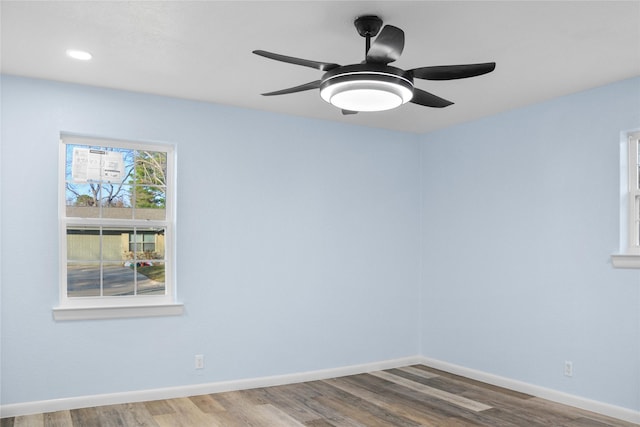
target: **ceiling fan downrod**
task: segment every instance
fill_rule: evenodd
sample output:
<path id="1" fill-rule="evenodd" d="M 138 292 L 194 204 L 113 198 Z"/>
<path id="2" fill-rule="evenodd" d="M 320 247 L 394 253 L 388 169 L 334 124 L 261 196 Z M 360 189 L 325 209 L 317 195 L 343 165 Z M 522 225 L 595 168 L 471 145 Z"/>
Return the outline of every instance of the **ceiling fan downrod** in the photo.
<path id="1" fill-rule="evenodd" d="M 382 26 L 383 21 L 378 16 L 372 15 L 365 15 L 355 19 L 354 24 L 360 36 L 365 37 L 365 58 L 369 51 L 371 44 L 371 38 L 375 37 L 379 32 Z"/>

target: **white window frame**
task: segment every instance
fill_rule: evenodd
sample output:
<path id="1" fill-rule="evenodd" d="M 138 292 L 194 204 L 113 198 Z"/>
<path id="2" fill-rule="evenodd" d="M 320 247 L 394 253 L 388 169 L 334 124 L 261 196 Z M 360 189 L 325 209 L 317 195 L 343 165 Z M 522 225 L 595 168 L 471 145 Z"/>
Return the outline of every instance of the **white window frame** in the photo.
<path id="1" fill-rule="evenodd" d="M 146 143 L 90 137 L 64 133 L 60 136 L 58 197 L 60 273 L 59 282 L 59 305 L 53 308 L 54 320 L 72 320 L 179 315 L 183 314 L 183 304 L 176 302 L 175 271 L 175 191 L 176 187 L 175 148 L 172 144 L 160 143 Z M 159 151 L 167 153 L 167 176 L 165 200 L 166 216 L 164 220 L 93 218 L 67 217 L 65 184 L 66 164 L 66 148 L 67 144 L 123 148 L 136 150 Z M 165 295 L 109 296 L 91 297 L 67 297 L 67 226 L 126 227 L 145 227 L 156 226 L 165 228 Z"/>
<path id="2" fill-rule="evenodd" d="M 620 253 L 611 255 L 612 266 L 619 268 L 640 268 L 640 190 L 639 159 L 640 131 L 624 132 L 621 138 L 621 160 L 620 164 L 621 176 L 620 235 Z"/>

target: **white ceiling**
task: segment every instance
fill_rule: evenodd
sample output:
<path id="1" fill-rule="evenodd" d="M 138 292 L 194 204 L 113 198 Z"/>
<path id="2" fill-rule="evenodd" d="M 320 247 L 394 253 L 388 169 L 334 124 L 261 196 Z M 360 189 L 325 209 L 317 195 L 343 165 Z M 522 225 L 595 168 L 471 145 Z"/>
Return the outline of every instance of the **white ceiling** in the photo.
<path id="1" fill-rule="evenodd" d="M 5 73 L 164 95 L 410 132 L 426 132 L 540 101 L 640 75 L 640 1 L 466 1 L 250 1 L 43 1 L 1 1 L 1 71 Z M 345 64 L 358 63 L 364 58 L 364 42 L 353 26 L 354 17 L 377 13 L 387 23 L 404 29 L 406 41 L 402 57 L 392 65 L 406 69 L 430 65 L 445 65 L 496 61 L 496 71 L 486 75 L 458 81 L 416 81 L 416 86 L 456 103 L 448 108 L 436 109 L 409 104 L 392 111 L 343 116 L 340 111 L 321 100 L 316 90 L 265 98 L 259 94 L 320 79 L 322 72 L 313 69 L 274 61 L 250 53 L 259 49 L 307 59 Z M 90 50 L 95 59 L 85 64 L 64 56 L 67 48 Z"/>

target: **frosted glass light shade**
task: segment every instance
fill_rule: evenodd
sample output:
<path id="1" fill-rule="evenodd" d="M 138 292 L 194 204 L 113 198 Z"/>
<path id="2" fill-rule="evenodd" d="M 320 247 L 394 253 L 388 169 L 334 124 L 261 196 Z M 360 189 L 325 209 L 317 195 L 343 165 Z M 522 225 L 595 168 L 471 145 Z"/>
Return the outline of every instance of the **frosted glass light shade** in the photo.
<path id="1" fill-rule="evenodd" d="M 335 106 L 342 109 L 352 111 L 381 111 L 395 108 L 409 101 L 412 96 L 412 92 L 403 86 L 391 83 L 382 82 L 376 81 L 366 80 L 364 81 L 337 83 L 329 86 L 322 91 L 321 95 L 325 101 L 329 102 Z"/>
<path id="2" fill-rule="evenodd" d="M 401 70 L 386 66 L 379 67 L 373 71 L 370 64 L 359 64 L 340 68 L 328 73 L 321 83 L 320 94 L 323 100 L 343 110 L 364 112 L 389 110 L 398 107 L 411 100 L 413 96 L 413 83 L 411 78 L 405 75 L 406 73 Z"/>

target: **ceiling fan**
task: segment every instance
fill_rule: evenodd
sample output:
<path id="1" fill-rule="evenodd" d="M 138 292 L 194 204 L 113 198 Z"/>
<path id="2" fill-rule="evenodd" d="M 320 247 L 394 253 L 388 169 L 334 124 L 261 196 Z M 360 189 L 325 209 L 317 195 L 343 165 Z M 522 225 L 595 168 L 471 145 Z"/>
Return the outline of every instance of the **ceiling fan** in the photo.
<path id="1" fill-rule="evenodd" d="M 346 65 L 308 60 L 254 49 L 253 53 L 274 60 L 313 68 L 325 72 L 321 79 L 290 88 L 261 94 L 267 96 L 289 94 L 308 90 L 319 89 L 322 99 L 341 109 L 343 114 L 354 114 L 361 111 L 380 111 L 395 108 L 408 102 L 428 107 L 443 108 L 454 103 L 415 87 L 413 78 L 432 80 L 452 80 L 479 76 L 495 70 L 495 62 L 459 65 L 429 66 L 405 70 L 387 65 L 399 58 L 404 48 L 404 32 L 395 26 L 387 25 L 380 31 L 382 20 L 376 16 L 368 15 L 359 17 L 355 20 L 354 24 L 359 34 L 366 39 L 365 59 L 362 63 Z M 371 39 L 377 35 L 372 44 Z"/>

